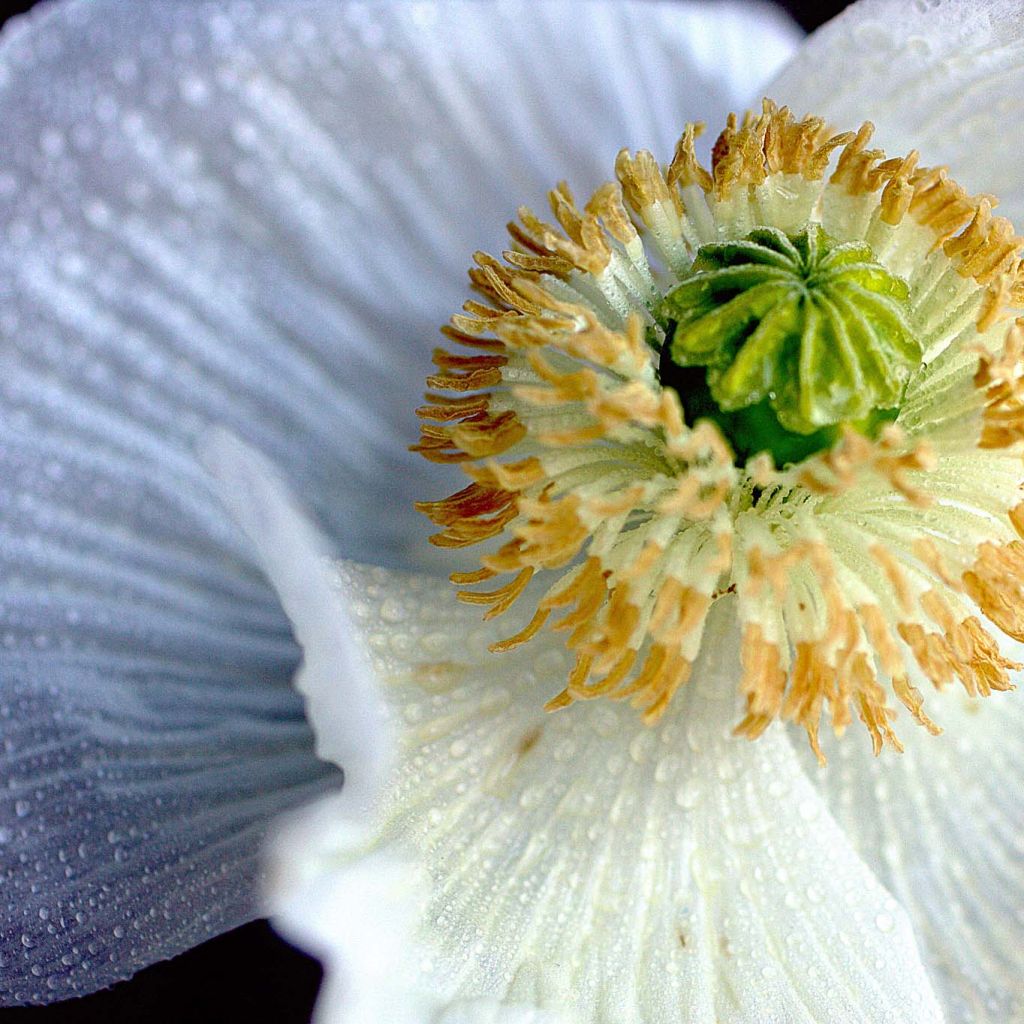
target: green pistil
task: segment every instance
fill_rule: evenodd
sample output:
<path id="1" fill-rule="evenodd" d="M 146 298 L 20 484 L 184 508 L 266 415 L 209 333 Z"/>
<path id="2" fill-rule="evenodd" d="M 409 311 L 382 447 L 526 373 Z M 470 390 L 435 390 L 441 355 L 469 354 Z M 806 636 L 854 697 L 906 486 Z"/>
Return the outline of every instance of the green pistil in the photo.
<path id="1" fill-rule="evenodd" d="M 836 244 L 817 224 L 792 237 L 772 228 L 758 228 L 739 241 L 701 246 L 688 276 L 663 299 L 654 313 L 666 332 L 660 367 L 661 382 L 678 390 L 690 421 L 707 417 L 719 423 L 740 458 L 767 450 L 781 466 L 831 446 L 844 423 L 873 436 L 881 423 L 893 420 L 908 377 L 921 361 L 921 349 L 909 326 L 908 285 L 883 267 L 864 242 Z"/>

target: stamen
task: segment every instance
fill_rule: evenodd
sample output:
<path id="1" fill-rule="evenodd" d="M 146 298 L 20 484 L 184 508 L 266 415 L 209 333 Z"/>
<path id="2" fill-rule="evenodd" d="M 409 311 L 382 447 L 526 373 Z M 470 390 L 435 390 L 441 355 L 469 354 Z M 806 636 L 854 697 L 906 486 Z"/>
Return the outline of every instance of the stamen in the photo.
<path id="1" fill-rule="evenodd" d="M 900 749 L 889 692 L 917 724 L 937 735 L 912 672 L 943 688 L 957 679 L 971 697 L 1008 689 L 1017 666 L 1001 655 L 987 624 L 1024 641 L 1024 503 L 1020 500 L 1024 421 L 1023 240 L 993 211 L 993 197 L 968 195 L 942 168 L 921 167 L 916 151 L 893 159 L 871 145 L 872 125 L 841 134 L 766 100 L 760 113 L 729 118 L 705 169 L 695 153 L 702 125 L 687 125 L 666 168 L 648 152 L 618 154 L 615 178 L 580 205 L 565 182 L 549 193 L 552 224 L 521 208 L 503 262 L 479 252 L 469 276 L 477 295 L 442 331 L 470 354 L 435 353 L 416 450 L 435 463 L 460 463 L 472 483 L 447 498 L 416 505 L 439 529 L 431 542 L 450 549 L 487 544 L 479 570 L 451 574 L 463 589 L 504 578 L 488 590 L 462 589 L 458 598 L 498 617 L 525 598 L 532 581 L 551 577 L 526 625 L 490 648 L 501 655 L 552 629 L 575 655 L 573 670 L 548 710 L 600 698 L 629 701 L 650 724 L 665 714 L 699 657 L 707 617 L 715 603 L 727 601 L 739 623 L 745 713 L 735 732 L 753 740 L 780 717 L 801 724 L 819 758 L 822 719 L 841 735 L 857 714 L 876 749 Z"/>
<path id="2" fill-rule="evenodd" d="M 550 615 L 550 610 L 542 608 L 538 608 L 528 625 L 520 631 L 507 639 L 491 644 L 488 649 L 493 653 L 504 653 L 529 641 L 542 627 Z"/>

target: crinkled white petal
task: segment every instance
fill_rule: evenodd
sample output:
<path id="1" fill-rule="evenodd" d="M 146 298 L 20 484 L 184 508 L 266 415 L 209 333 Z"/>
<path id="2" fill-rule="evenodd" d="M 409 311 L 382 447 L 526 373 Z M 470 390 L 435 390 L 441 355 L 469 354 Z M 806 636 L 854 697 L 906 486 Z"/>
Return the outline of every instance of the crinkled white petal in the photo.
<path id="1" fill-rule="evenodd" d="M 0 306 L 2 382 L 0 386 L 0 969 L 0 1004 L 50 1002 L 100 989 L 253 918 L 258 912 L 259 849 L 269 820 L 340 783 L 338 772 L 316 759 L 301 702 L 289 684 L 299 654 L 277 598 L 252 563 L 250 553 L 195 461 L 113 408 L 90 408 L 83 394 L 103 385 L 102 367 L 63 336 L 30 334 L 39 348 L 13 334 L 16 302 Z M 64 383 L 43 368 L 62 351 Z M 65 387 L 73 377 L 81 391 L 76 400 Z"/>
<path id="2" fill-rule="evenodd" d="M 899 732 L 907 750 L 900 756 L 887 752 L 877 759 L 850 742 L 832 742 L 828 750 L 831 765 L 818 777 L 830 808 L 861 855 L 908 912 L 925 959 L 940 992 L 950 1024 L 1005 1024 L 1024 1020 L 1024 799 L 1019 781 L 1024 773 L 1024 704 L 1018 691 L 971 701 L 958 691 L 931 698 L 928 711 L 947 731 L 936 738 L 907 722 Z M 1020 660 L 1021 648 L 1008 654 Z"/>
<path id="3" fill-rule="evenodd" d="M 563 1013 L 573 1024 L 665 1024 L 680 1020 L 737 1024 L 935 1022 L 942 1019 L 903 912 L 857 857 L 802 770 L 783 730 L 775 729 L 753 744 L 730 735 L 737 718 L 737 649 L 728 604 L 716 611 L 703 660 L 659 727 L 644 727 L 633 709 L 604 700 L 549 716 L 540 708 L 563 684 L 568 658 L 558 639 L 540 639 L 504 657 L 487 653 L 485 645 L 518 623 L 480 625 L 476 611 L 457 604 L 443 582 L 342 566 L 339 580 L 373 660 L 400 734 L 400 765 L 384 799 L 370 858 L 395 857 L 418 868 L 430 881 L 418 910 L 419 952 L 408 952 L 395 971 L 449 1001 L 488 998 Z M 378 926 L 344 909 L 351 876 L 365 860 L 345 855 L 299 871 L 304 884 L 279 886 L 275 901 L 290 929 L 318 890 L 343 893 L 331 913 L 318 914 L 310 929 L 315 948 L 340 951 L 327 962 L 340 963 L 360 931 Z M 311 842 L 301 836 L 278 847 L 299 858 Z M 318 726 L 345 729 L 342 721 Z"/>
<path id="4" fill-rule="evenodd" d="M 416 435 L 410 412 L 419 399 L 438 327 L 464 299 L 465 270 L 475 249 L 500 244 L 505 223 L 522 201 L 537 203 L 562 176 L 586 184 L 606 175 L 619 146 L 645 144 L 666 151 L 687 118 L 718 119 L 776 69 L 796 44 L 794 28 L 768 8 L 683 6 L 561 0 L 444 0 L 438 3 L 208 2 L 150 3 L 99 0 L 50 6 L 6 28 L 0 53 L 0 115 L 5 131 L 0 164 L 0 299 L 6 409 L 33 431 L 66 446 L 99 444 L 173 488 L 195 489 L 191 443 L 211 423 L 222 423 L 273 459 L 346 553 L 407 563 L 429 549 L 411 499 L 431 491 L 431 467 L 405 449 Z"/>
<path id="5" fill-rule="evenodd" d="M 1024 119 L 1024 5 L 1018 0 L 861 0 L 813 35 L 766 90 L 776 100 L 827 117 L 841 129 L 869 120 L 877 125 L 876 141 L 893 156 L 918 148 L 926 165 L 948 164 L 952 175 L 969 190 L 996 194 L 1001 200 L 1000 212 L 1020 225 L 1024 220 L 1024 175 L 1021 171 L 1021 124 Z"/>

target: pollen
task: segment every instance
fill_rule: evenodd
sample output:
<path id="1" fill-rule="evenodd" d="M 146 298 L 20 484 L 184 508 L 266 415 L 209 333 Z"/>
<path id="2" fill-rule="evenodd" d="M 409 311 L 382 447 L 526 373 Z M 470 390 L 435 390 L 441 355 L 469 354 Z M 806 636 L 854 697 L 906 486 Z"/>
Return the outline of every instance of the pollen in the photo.
<path id="1" fill-rule="evenodd" d="M 593 699 L 628 701 L 648 724 L 664 715 L 695 669 L 710 608 L 728 601 L 741 635 L 741 677 L 735 682 L 747 705 L 735 731 L 753 740 L 779 718 L 801 725 L 819 756 L 822 726 L 842 734 L 857 716 L 876 750 L 899 747 L 897 707 L 929 733 L 941 731 L 925 711 L 927 689 L 957 686 L 978 699 L 1009 688 L 1016 665 L 1000 653 L 999 633 L 1024 641 L 1024 446 L 1024 242 L 994 210 L 993 196 L 971 196 L 941 169 L 921 166 L 917 152 L 894 158 L 871 146 L 871 124 L 844 133 L 766 101 L 760 113 L 728 118 L 705 167 L 696 154 L 702 125 L 687 125 L 667 166 L 647 152 L 620 152 L 612 180 L 580 206 L 565 182 L 549 193 L 551 220 L 521 208 L 502 260 L 478 252 L 469 278 L 477 294 L 442 332 L 460 351 L 436 351 L 416 450 L 435 463 L 457 463 L 470 482 L 449 497 L 416 506 L 439 528 L 431 540 L 441 548 L 479 548 L 479 570 L 452 573 L 461 598 L 493 619 L 528 601 L 526 624 L 491 648 L 497 658 L 552 629 L 574 655 L 573 667 L 546 704 L 554 712 Z"/>

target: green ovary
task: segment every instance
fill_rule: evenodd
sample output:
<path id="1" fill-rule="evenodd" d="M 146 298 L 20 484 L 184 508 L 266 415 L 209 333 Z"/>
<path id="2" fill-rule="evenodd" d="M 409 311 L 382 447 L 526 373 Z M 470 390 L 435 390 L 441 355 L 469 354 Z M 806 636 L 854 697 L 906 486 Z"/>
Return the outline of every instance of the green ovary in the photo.
<path id="1" fill-rule="evenodd" d="M 767 450 L 780 466 L 798 460 L 832 445 L 845 424 L 872 436 L 882 423 L 894 419 L 908 377 L 921 363 L 921 349 L 909 325 L 908 285 L 876 261 L 870 247 L 861 242 L 836 243 L 816 224 L 791 237 L 773 228 L 757 228 L 742 240 L 701 246 L 688 275 L 661 301 L 654 314 L 666 332 L 660 365 L 661 382 L 678 390 L 689 420 L 709 418 L 718 423 L 740 459 Z"/>

